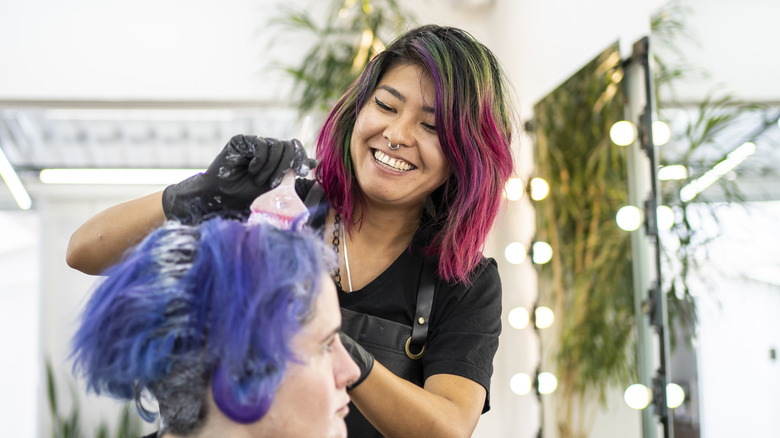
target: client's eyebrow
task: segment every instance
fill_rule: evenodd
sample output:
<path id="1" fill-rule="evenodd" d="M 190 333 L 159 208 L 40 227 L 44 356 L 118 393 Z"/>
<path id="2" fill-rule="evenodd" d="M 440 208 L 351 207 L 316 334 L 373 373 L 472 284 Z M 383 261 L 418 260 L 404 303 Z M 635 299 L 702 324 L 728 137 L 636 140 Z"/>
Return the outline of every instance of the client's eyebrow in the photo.
<path id="1" fill-rule="evenodd" d="M 324 336 L 322 338 L 321 342 L 326 342 L 332 338 L 339 333 L 341 327 L 339 326 L 338 326 Z"/>

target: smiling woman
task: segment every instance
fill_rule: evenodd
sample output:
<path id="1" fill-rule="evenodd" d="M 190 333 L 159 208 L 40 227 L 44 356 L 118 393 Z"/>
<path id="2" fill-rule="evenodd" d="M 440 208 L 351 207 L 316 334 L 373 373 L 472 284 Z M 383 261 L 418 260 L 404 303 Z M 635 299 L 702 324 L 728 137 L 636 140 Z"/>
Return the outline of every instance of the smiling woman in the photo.
<path id="1" fill-rule="evenodd" d="M 429 25 L 407 31 L 374 58 L 333 107 L 317 137 L 317 165 L 314 180 L 300 178 L 295 187 L 312 211 L 310 223 L 339 256 L 334 278 L 344 321 L 342 338 L 362 373 L 349 389 L 353 407 L 346 419 L 350 435 L 362 437 L 471 436 L 482 413 L 490 409 L 489 389 L 501 326 L 501 284 L 495 260 L 483 257 L 483 245 L 500 209 L 505 184 L 512 172 L 511 125 L 514 114 L 500 64 L 489 49 L 461 29 Z M 308 161 L 288 142 L 240 134 L 231 139 L 206 172 L 165 188 L 163 192 L 118 205 L 91 218 L 72 235 L 66 258 L 71 267 L 98 274 L 128 246 L 168 219 L 197 222 L 215 215 L 241 216 L 255 197 L 275 187 L 290 167 L 300 171 Z"/>

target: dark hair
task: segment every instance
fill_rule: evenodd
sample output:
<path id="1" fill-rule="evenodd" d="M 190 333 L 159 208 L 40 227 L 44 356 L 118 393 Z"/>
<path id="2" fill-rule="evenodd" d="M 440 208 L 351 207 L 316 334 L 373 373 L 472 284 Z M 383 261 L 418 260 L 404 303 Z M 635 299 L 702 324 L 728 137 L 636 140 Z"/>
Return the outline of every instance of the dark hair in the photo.
<path id="1" fill-rule="evenodd" d="M 335 254 L 310 230 L 285 231 L 263 224 L 251 225 L 222 218 L 213 218 L 196 226 L 169 222 L 151 234 L 120 263 L 108 269 L 87 304 L 73 342 L 74 371 L 81 371 L 86 378 L 88 389 L 126 400 L 135 400 L 140 413 L 150 422 L 155 416 L 140 405 L 141 392 L 146 388 L 157 398 L 166 432 L 188 435 L 200 427 L 206 415 L 206 396 L 216 367 L 225 370 L 235 383 L 233 389 L 239 402 L 249 393 L 274 394 L 283 378 L 287 362 L 294 359 L 290 340 L 312 316 L 312 306 L 323 276 L 335 263 Z"/>
<path id="2" fill-rule="evenodd" d="M 330 203 L 344 218 L 345 227 L 351 225 L 354 202 L 364 202 L 355 181 L 349 152 L 352 133 L 357 117 L 384 74 L 390 67 L 400 64 L 410 64 L 421 67 L 432 78 L 436 93 L 435 116 L 440 144 L 452 170 L 449 178 L 432 196 L 435 214 L 424 221 L 421 231 L 425 254 L 439 256 L 438 275 L 449 281 L 469 281 L 468 274 L 479 261 L 487 235 L 500 209 L 504 187 L 513 170 L 510 120 L 514 118 L 502 69 L 492 52 L 468 33 L 457 28 L 428 25 L 406 32 L 370 61 L 362 73 L 348 88 L 329 114 L 318 136 L 317 156 L 320 162 L 316 176 L 323 186 Z"/>

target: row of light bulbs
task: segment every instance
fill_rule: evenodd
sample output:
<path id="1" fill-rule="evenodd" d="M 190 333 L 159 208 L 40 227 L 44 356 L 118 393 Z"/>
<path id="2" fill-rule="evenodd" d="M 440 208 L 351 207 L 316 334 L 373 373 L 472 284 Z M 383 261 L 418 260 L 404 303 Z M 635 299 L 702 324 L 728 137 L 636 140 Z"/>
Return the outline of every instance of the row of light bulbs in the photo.
<path id="1" fill-rule="evenodd" d="M 534 177 L 529 182 L 527 187 L 520 178 L 510 178 L 505 187 L 505 195 L 508 200 L 515 201 L 522 199 L 527 191 L 533 201 L 543 200 L 548 196 L 550 189 L 548 182 L 542 178 Z M 618 210 L 616 214 L 616 222 L 618 227 L 626 231 L 633 231 L 639 229 L 644 222 L 644 211 L 638 207 L 631 205 L 626 205 Z M 635 125 L 629 121 L 619 121 L 614 124 L 610 130 L 610 135 L 613 142 L 620 146 L 625 146 L 635 142 L 637 131 Z M 552 257 L 552 248 L 547 242 L 539 241 L 533 243 L 531 252 L 533 263 L 542 264 L 549 262 Z M 511 242 L 505 249 L 505 259 L 512 264 L 519 264 L 523 263 L 528 252 L 523 244 L 519 242 Z M 662 180 L 680 180 L 688 177 L 688 172 L 686 166 L 676 165 L 672 165 L 659 168 L 658 178 Z M 674 225 L 675 214 L 670 207 L 663 205 L 657 207 L 657 224 L 659 229 L 664 230 L 670 229 Z M 653 126 L 653 137 L 655 145 L 662 145 L 668 142 L 671 136 L 671 131 L 668 125 L 662 121 L 654 121 Z"/>
<path id="2" fill-rule="evenodd" d="M 534 387 L 534 383 L 539 394 L 552 394 L 557 388 L 558 382 L 556 376 L 549 372 L 537 373 L 535 383 L 529 374 L 520 372 L 512 376 L 509 383 L 511 391 L 519 395 L 528 395 Z M 505 186 L 506 198 L 511 201 L 521 200 L 527 191 L 533 201 L 543 200 L 549 193 L 549 185 L 546 180 L 536 177 L 529 180 L 528 189 L 519 178 L 511 178 Z M 624 391 L 624 400 L 629 407 L 636 409 L 645 409 L 652 401 L 652 390 L 641 384 L 632 384 Z M 643 210 L 631 205 L 620 208 L 616 215 L 616 221 L 621 230 L 632 231 L 638 229 L 644 221 Z M 627 146 L 634 142 L 637 136 L 636 126 L 628 121 L 621 121 L 614 124 L 610 130 L 610 138 L 618 146 Z M 534 264 L 545 264 L 551 260 L 553 252 L 552 247 L 546 242 L 538 241 L 533 243 L 530 253 Z M 528 253 L 526 246 L 519 242 L 510 242 L 503 253 L 510 264 L 520 264 L 524 262 Z M 529 311 L 523 307 L 514 307 L 508 314 L 509 325 L 516 329 L 524 329 L 529 325 L 531 320 Z M 554 312 L 548 306 L 538 306 L 534 311 L 534 324 L 539 330 L 551 327 L 555 319 Z M 666 390 L 667 405 L 671 410 L 682 404 L 685 398 L 684 390 L 678 384 L 668 383 Z M 659 146 L 667 143 L 671 137 L 671 130 L 665 122 L 655 121 L 652 125 L 654 143 Z M 688 178 L 687 169 L 683 166 L 667 166 L 659 170 L 659 179 L 667 180 Z M 658 229 L 670 229 L 674 222 L 674 212 L 667 206 L 659 206 L 657 211 Z"/>
<path id="3" fill-rule="evenodd" d="M 557 389 L 558 383 L 556 376 L 552 373 L 548 372 L 542 372 L 537 374 L 535 383 L 530 374 L 521 372 L 514 375 L 510 378 L 509 386 L 511 391 L 518 395 L 528 395 L 534 387 L 534 383 L 539 394 L 547 395 L 552 393 Z M 624 401 L 631 409 L 641 410 L 646 408 L 653 402 L 653 393 L 651 389 L 644 385 L 640 384 L 631 384 L 624 392 Z M 685 390 L 679 385 L 675 383 L 669 383 L 666 387 L 666 403 L 668 408 L 673 409 L 677 408 L 683 404 L 686 398 Z"/>
<path id="4" fill-rule="evenodd" d="M 526 395 L 530 393 L 534 386 L 534 382 L 529 374 L 525 373 L 517 373 L 510 378 L 510 388 L 512 392 L 518 395 Z M 552 394 L 557 388 L 558 382 L 556 376 L 549 372 L 542 372 L 536 375 L 536 388 L 540 394 Z"/>
<path id="5" fill-rule="evenodd" d="M 508 321 L 511 327 L 520 330 L 525 328 L 530 324 L 531 320 L 529 311 L 523 307 L 515 307 L 508 312 Z M 543 306 L 538 306 L 534 311 L 534 325 L 539 329 L 545 329 L 551 327 L 555 319 L 554 312 L 549 307 Z"/>
<path id="6" fill-rule="evenodd" d="M 511 391 L 519 395 L 525 395 L 530 393 L 536 382 L 536 390 L 541 394 L 550 394 L 557 389 L 558 382 L 556 376 L 549 372 L 541 372 L 536 375 L 535 383 L 528 373 L 518 373 L 512 376 L 509 383 Z M 548 196 L 550 189 L 548 182 L 544 178 L 535 177 L 530 180 L 527 188 L 520 178 L 510 178 L 505 187 L 505 196 L 510 201 L 517 201 L 523 198 L 527 191 L 532 201 L 541 201 Z M 551 245 L 543 241 L 537 241 L 532 244 L 530 254 L 533 264 L 545 264 L 552 259 L 553 251 Z M 510 242 L 505 249 L 504 256 L 509 263 L 517 265 L 524 262 L 529 252 L 524 244 L 520 242 Z M 526 328 L 531 323 L 531 315 L 525 307 L 515 307 L 508 312 L 509 325 L 517 330 Z M 545 329 L 551 327 L 555 319 L 553 310 L 545 306 L 535 307 L 533 321 L 536 329 Z"/>
<path id="7" fill-rule="evenodd" d="M 624 393 L 624 401 L 630 407 L 638 410 L 645 409 L 653 400 L 653 391 L 645 385 L 636 383 L 629 386 Z M 617 224 L 622 230 L 633 231 L 639 228 L 644 221 L 644 210 L 634 206 L 628 205 L 619 209 L 616 215 Z M 637 134 L 636 126 L 631 121 L 619 121 L 610 128 L 610 138 L 617 146 L 628 146 L 636 140 Z M 666 385 L 666 400 L 668 408 L 673 409 L 679 407 L 685 401 L 685 393 L 682 387 L 674 382 Z M 662 121 L 653 121 L 652 126 L 652 136 L 654 145 L 659 146 L 666 144 L 671 139 L 671 131 L 668 125 Z M 659 180 L 680 180 L 688 177 L 688 172 L 686 167 L 678 165 L 660 167 L 657 176 Z M 670 207 L 662 205 L 657 207 L 657 225 L 659 229 L 670 229 L 674 223 L 674 213 Z"/>
<path id="8" fill-rule="evenodd" d="M 520 178 L 510 178 L 505 185 L 505 195 L 508 200 L 513 201 L 517 201 L 521 199 L 525 196 L 527 190 L 532 200 L 539 201 L 547 197 L 549 193 L 549 184 L 542 178 L 535 177 L 530 180 L 527 189 Z"/>
<path id="9" fill-rule="evenodd" d="M 504 256 L 507 262 L 514 265 L 522 264 L 527 258 L 529 254 L 533 263 L 539 265 L 548 263 L 552 259 L 553 253 L 553 249 L 550 244 L 544 241 L 537 241 L 532 243 L 530 252 L 522 242 L 513 241 L 507 244 L 504 250 Z M 644 210 L 632 205 L 627 205 L 619 209 L 615 218 L 618 227 L 626 231 L 634 231 L 640 228 L 645 221 L 645 215 Z M 675 217 L 675 213 L 670 207 L 662 205 L 657 207 L 656 217 L 658 230 L 668 230 L 674 225 Z"/>
<path id="10" fill-rule="evenodd" d="M 518 265 L 523 263 L 527 257 L 528 251 L 523 243 L 519 242 L 511 242 L 505 247 L 504 254 L 505 259 L 511 264 Z M 552 259 L 553 251 L 552 247 L 547 242 L 541 241 L 537 241 L 532 244 L 530 253 L 533 263 L 538 264 L 543 264 L 547 263 Z"/>
<path id="11" fill-rule="evenodd" d="M 615 123 L 610 129 L 610 138 L 617 146 L 627 146 L 633 143 L 637 137 L 637 127 L 630 121 L 623 120 Z M 661 146 L 667 143 L 671 138 L 671 130 L 667 123 L 660 121 L 654 121 L 652 124 L 652 132 L 653 142 L 655 146 Z"/>
<path id="12" fill-rule="evenodd" d="M 637 383 L 629 386 L 624 392 L 624 400 L 627 405 L 634 409 L 641 410 L 649 406 L 653 399 L 653 391 L 645 385 Z M 668 408 L 674 409 L 682 405 L 686 397 L 684 389 L 679 385 L 675 383 L 668 383 L 666 387 L 666 400 Z"/>

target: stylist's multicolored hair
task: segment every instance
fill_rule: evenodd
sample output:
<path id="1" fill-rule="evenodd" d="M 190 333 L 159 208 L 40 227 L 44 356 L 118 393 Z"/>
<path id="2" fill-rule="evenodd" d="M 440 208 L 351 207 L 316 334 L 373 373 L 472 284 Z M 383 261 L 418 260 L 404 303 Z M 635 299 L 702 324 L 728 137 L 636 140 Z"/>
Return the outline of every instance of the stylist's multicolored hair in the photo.
<path id="1" fill-rule="evenodd" d="M 295 358 L 291 349 L 291 339 L 314 314 L 313 304 L 323 276 L 335 264 L 335 256 L 319 237 L 308 231 L 283 231 L 264 224 L 251 225 L 223 218 L 215 218 L 195 226 L 169 222 L 151 234 L 120 263 L 108 269 L 87 304 L 73 342 L 74 371 L 84 376 L 89 390 L 125 400 L 134 400 L 142 416 L 150 422 L 155 416 L 141 405 L 141 392 L 148 389 L 157 399 L 163 419 L 163 432 L 186 435 L 196 432 L 206 416 L 208 390 L 217 369 L 227 375 L 230 402 L 239 407 L 256 404 L 257 400 L 271 400 L 284 376 L 287 363 Z M 219 409 L 225 411 L 214 395 Z"/>
<path id="2" fill-rule="evenodd" d="M 394 65 L 410 64 L 422 67 L 432 78 L 436 93 L 435 112 L 437 130 L 442 150 L 451 167 L 451 176 L 432 196 L 436 213 L 424 219 L 416 238 L 423 243 L 426 254 L 440 256 L 438 275 L 448 281 L 469 281 L 469 274 L 479 261 L 485 241 L 499 211 L 504 187 L 513 170 L 511 147 L 511 121 L 514 117 L 502 69 L 492 52 L 466 32 L 456 28 L 428 25 L 411 30 L 400 37 L 374 58 L 332 109 L 318 137 L 317 158 L 321 161 L 316 174 L 334 208 L 342 214 L 347 227 L 353 222 L 352 213 L 356 202 L 364 202 L 356 185 L 350 157 L 350 142 L 357 115 L 371 97 L 383 74 Z"/>

